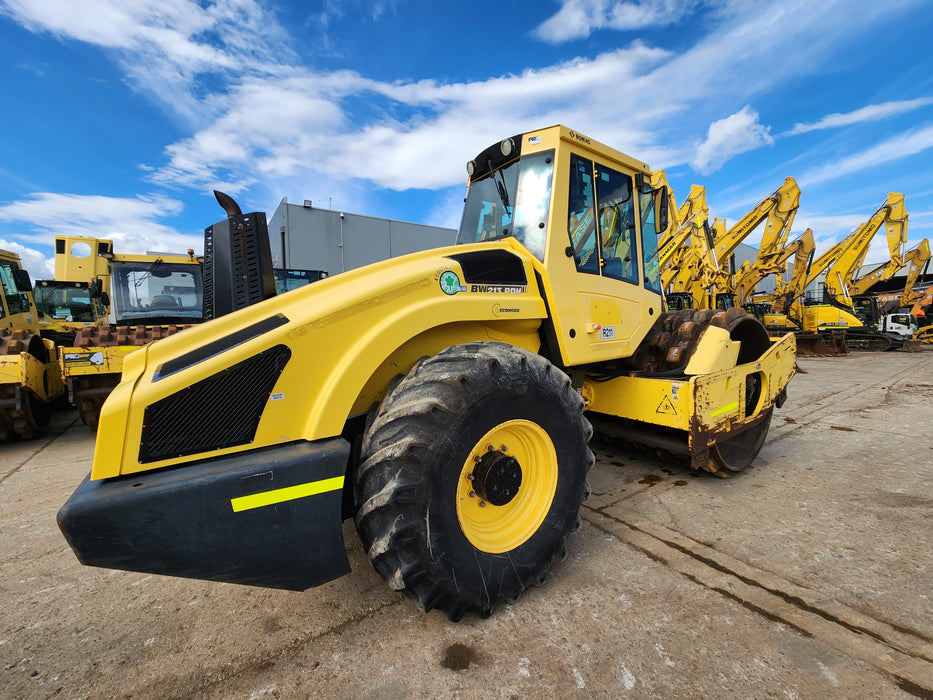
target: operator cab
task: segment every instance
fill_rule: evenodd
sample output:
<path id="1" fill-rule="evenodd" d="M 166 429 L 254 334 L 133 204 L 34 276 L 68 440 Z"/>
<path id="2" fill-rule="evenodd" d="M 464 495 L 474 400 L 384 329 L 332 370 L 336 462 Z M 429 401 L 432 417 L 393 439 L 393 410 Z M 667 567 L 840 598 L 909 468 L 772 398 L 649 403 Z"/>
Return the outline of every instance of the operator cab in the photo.
<path id="1" fill-rule="evenodd" d="M 469 189 L 457 240 L 458 244 L 500 241 L 509 237 L 517 241 L 534 257 L 552 315 L 555 337 L 567 366 L 630 355 L 662 310 L 657 236 L 667 227 L 667 187 L 651 188 L 649 166 L 560 125 L 510 138 L 486 149 L 467 165 Z"/>
<path id="2" fill-rule="evenodd" d="M 171 262 L 158 259 L 154 261 L 137 262 L 111 261 L 111 311 L 116 325 L 126 325 L 160 323 L 197 323 L 203 320 L 201 270 L 198 264 Z"/>

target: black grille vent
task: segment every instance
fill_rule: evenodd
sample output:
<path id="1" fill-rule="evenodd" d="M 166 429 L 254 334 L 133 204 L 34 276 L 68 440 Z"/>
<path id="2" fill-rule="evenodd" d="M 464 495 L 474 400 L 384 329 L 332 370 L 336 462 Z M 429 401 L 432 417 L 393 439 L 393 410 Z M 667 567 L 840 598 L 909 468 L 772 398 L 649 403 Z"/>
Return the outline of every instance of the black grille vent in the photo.
<path id="1" fill-rule="evenodd" d="M 447 257 L 460 263 L 467 283 L 491 283 L 521 285 L 527 285 L 527 279 L 524 266 L 519 257 L 509 252 L 500 250 L 491 250 L 454 254 Z"/>
<path id="2" fill-rule="evenodd" d="M 139 456 L 140 464 L 250 443 L 254 438 L 262 413 L 278 378 L 289 360 L 291 352 L 287 346 L 277 345 L 146 407 Z"/>
<path id="3" fill-rule="evenodd" d="M 215 317 L 214 312 L 215 300 L 214 279 L 213 265 L 214 255 L 214 227 L 212 226 L 205 229 L 204 242 L 204 252 L 202 264 L 202 314 L 205 321 L 209 320 Z"/>

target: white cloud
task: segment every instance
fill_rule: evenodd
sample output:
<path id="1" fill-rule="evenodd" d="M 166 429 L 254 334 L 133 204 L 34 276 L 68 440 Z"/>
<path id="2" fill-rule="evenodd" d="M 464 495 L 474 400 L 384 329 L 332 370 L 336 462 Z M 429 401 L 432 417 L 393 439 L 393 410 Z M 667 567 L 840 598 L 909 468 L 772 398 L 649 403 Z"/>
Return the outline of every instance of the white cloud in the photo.
<path id="1" fill-rule="evenodd" d="M 284 31 L 257 0 L 216 0 L 205 7 L 193 0 L 43 0 L 2 0 L 0 11 L 34 32 L 47 32 L 60 38 L 88 43 L 110 51 L 135 87 L 193 123 L 204 121 L 199 107 L 197 79 L 205 75 L 221 73 L 233 76 L 255 72 L 274 73 L 283 53 L 286 60 L 291 56 L 282 39 Z"/>
<path id="2" fill-rule="evenodd" d="M 562 121 L 585 129 L 587 123 L 607 126 L 625 149 L 651 145 L 651 134 L 612 116 L 620 109 L 615 96 L 598 94 L 598 87 L 611 81 L 633 81 L 669 56 L 667 52 L 635 43 L 630 48 L 603 55 L 593 60 L 577 60 L 540 70 L 469 83 L 441 84 L 431 81 L 392 83 L 373 81 L 349 71 L 327 74 L 295 69 L 290 76 L 271 81 L 260 78 L 248 79 L 225 95 L 209 98 L 219 117 L 206 128 L 165 148 L 170 162 L 149 177 L 158 184 L 192 187 L 218 186 L 234 195 L 258 181 L 287 177 L 301 177 L 309 171 L 323 173 L 336 180 L 361 179 L 395 190 L 444 187 L 464 182 L 464 162 L 497 138 Z M 404 120 L 381 117 L 355 126 L 347 113 L 356 99 L 385 106 L 386 113 L 398 110 L 412 114 Z M 646 105 L 644 119 L 654 112 L 651 105 Z"/>
<path id="3" fill-rule="evenodd" d="M 19 256 L 21 263 L 21 267 L 29 272 L 31 280 L 34 282 L 41 279 L 50 279 L 54 278 L 54 260 L 45 257 L 45 255 L 36 249 L 25 246 L 17 242 L 0 238 L 0 249 L 15 253 Z"/>
<path id="4" fill-rule="evenodd" d="M 746 105 L 739 112 L 710 124 L 706 140 L 698 145 L 692 165 L 701 174 L 709 174 L 721 168 L 723 164 L 734 156 L 767 145 L 771 145 L 774 141 L 770 134 L 770 128 L 762 125 L 759 121 L 759 114 Z"/>
<path id="5" fill-rule="evenodd" d="M 814 7 L 810 0 L 790 0 L 778 6 L 717 0 L 703 4 L 717 8 L 715 29 L 679 55 L 635 41 L 622 49 L 533 70 L 462 83 L 442 83 L 435 81 L 379 82 L 350 71 L 325 73 L 289 64 L 288 45 L 286 31 L 257 0 L 222 0 L 203 6 L 190 0 L 92 0 L 78 10 L 64 0 L 3 0 L 8 14 L 29 27 L 112 49 L 135 87 L 199 128 L 164 148 L 168 163 L 157 165 L 149 177 L 160 186 L 218 187 L 235 194 L 261 181 L 289 178 L 305 180 L 325 175 L 335 181 L 354 179 L 393 189 L 444 187 L 462 182 L 462 163 L 497 137 L 555 123 L 566 123 L 658 167 L 672 167 L 692 160 L 708 173 L 722 165 L 728 157 L 771 141 L 766 129 L 737 116 L 716 128 L 732 134 L 709 133 L 700 153 L 693 152 L 699 124 L 715 103 L 738 108 L 744 98 L 791 76 L 814 69 L 837 42 L 869 26 L 888 9 L 867 3 L 857 11 L 842 11 L 843 0 L 832 0 Z M 571 0 L 551 18 L 556 24 L 625 28 L 674 22 L 698 5 L 607 0 Z M 336 2 L 326 2 L 321 13 L 332 18 L 351 13 Z M 840 30 L 827 38 L 823 29 L 831 17 Z M 394 5 L 381 3 L 372 16 L 394 10 Z M 206 96 L 195 78 L 212 89 Z M 567 14 L 583 19 L 575 25 Z"/>
<path id="6" fill-rule="evenodd" d="M 203 240 L 201 236 L 183 234 L 159 221 L 165 217 L 179 214 L 183 207 L 182 202 L 160 196 L 127 198 L 50 193 L 33 193 L 31 198 L 0 206 L 0 217 L 6 223 L 21 223 L 30 227 L 34 233 L 19 235 L 20 239 L 45 244 L 49 244 L 54 235 L 80 236 L 113 239 L 116 253 L 139 254 L 151 250 L 182 253 L 189 248 L 199 251 L 203 248 Z"/>
<path id="7" fill-rule="evenodd" d="M 836 113 L 830 114 L 815 122 L 809 123 L 798 123 L 790 130 L 780 135 L 783 136 L 794 135 L 824 129 L 841 127 L 864 122 L 876 121 L 888 117 L 904 113 L 933 103 L 933 98 L 920 98 L 912 100 L 886 102 L 874 105 L 870 105 L 848 113 Z"/>
<path id="8" fill-rule="evenodd" d="M 825 182 L 852 173 L 875 167 L 885 163 L 918 154 L 933 147 L 933 124 L 921 128 L 908 131 L 885 140 L 872 147 L 830 163 L 808 170 L 798 180 L 802 186 Z"/>
<path id="9" fill-rule="evenodd" d="M 630 1 L 608 0 L 562 0 L 560 10 L 535 29 L 534 35 L 543 40 L 554 44 L 587 37 L 594 31 L 602 29 L 629 31 L 652 27 L 662 27 L 680 21 L 700 3 L 677 0 L 640 0 Z"/>
<path id="10" fill-rule="evenodd" d="M 464 183 L 464 162 L 499 137 L 561 122 L 658 167 L 671 168 L 691 162 L 700 172 L 714 172 L 733 156 L 774 142 L 768 129 L 746 104 L 777 86 L 824 68 L 836 49 L 875 29 L 880 21 L 896 21 L 920 0 L 904 0 L 895 7 L 874 2 L 787 0 L 780 4 L 713 0 L 701 4 L 715 9 L 696 30 L 696 43 L 676 53 L 635 40 L 616 50 L 533 69 L 452 83 L 433 80 L 377 81 L 353 71 L 325 72 L 297 65 L 287 46 L 293 40 L 260 0 L 89 0 L 81 5 L 61 0 L 0 0 L 0 10 L 31 29 L 105 48 L 140 92 L 195 126 L 164 149 L 165 161 L 146 166 L 150 180 L 163 187 L 199 190 L 217 188 L 255 201 L 256 190 L 268 190 L 271 201 L 296 191 L 298 199 L 335 195 L 343 208 L 365 199 L 367 189 L 443 188 Z M 623 30 L 679 23 L 700 4 L 609 0 L 568 0 L 538 29 L 564 27 L 566 35 L 586 36 L 596 28 Z M 99 223 L 104 229 L 164 231 L 168 241 L 159 248 L 183 249 L 171 227 L 158 228 L 161 217 L 146 212 L 128 220 L 119 216 Z M 322 3 L 321 16 L 330 21 L 364 18 L 365 3 L 355 0 L 352 8 L 333 0 Z M 373 20 L 396 9 L 392 2 L 369 6 Z M 732 116 L 710 124 L 715 117 L 737 110 Z"/>

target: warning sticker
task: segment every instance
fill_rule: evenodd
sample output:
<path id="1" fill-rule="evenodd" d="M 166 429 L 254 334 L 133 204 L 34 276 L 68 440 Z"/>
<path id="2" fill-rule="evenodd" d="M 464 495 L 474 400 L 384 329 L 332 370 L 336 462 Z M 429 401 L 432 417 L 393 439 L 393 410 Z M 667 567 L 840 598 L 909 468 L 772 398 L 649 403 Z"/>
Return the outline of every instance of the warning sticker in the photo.
<path id="1" fill-rule="evenodd" d="M 666 415 L 677 416 L 677 410 L 669 397 L 665 397 L 656 409 L 656 413 Z"/>
<path id="2" fill-rule="evenodd" d="M 671 382 L 671 400 L 677 402 L 680 400 L 679 392 L 682 386 L 682 382 Z"/>

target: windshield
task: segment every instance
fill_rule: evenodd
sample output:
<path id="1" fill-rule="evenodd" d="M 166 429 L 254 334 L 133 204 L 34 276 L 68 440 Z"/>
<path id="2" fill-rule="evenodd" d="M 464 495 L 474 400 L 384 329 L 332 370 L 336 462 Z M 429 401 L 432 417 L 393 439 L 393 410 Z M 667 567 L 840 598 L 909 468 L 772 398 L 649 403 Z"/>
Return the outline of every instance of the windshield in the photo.
<path id="1" fill-rule="evenodd" d="M 76 322 L 94 322 L 106 315 L 100 299 L 91 297 L 90 291 L 87 286 L 78 284 L 40 282 L 34 290 L 35 305 L 39 311 L 54 319 Z"/>
<path id="2" fill-rule="evenodd" d="M 201 270 L 198 264 L 168 263 L 157 260 L 153 262 L 113 262 L 111 269 L 111 309 L 116 323 L 173 322 L 189 323 L 202 321 L 202 301 Z"/>
<path id="3" fill-rule="evenodd" d="M 457 240 L 459 244 L 495 240 L 508 236 L 514 236 L 537 258 L 543 260 L 545 247 L 547 218 L 550 199 L 553 164 L 553 151 L 529 155 L 511 162 L 483 178 L 471 183 Z"/>

